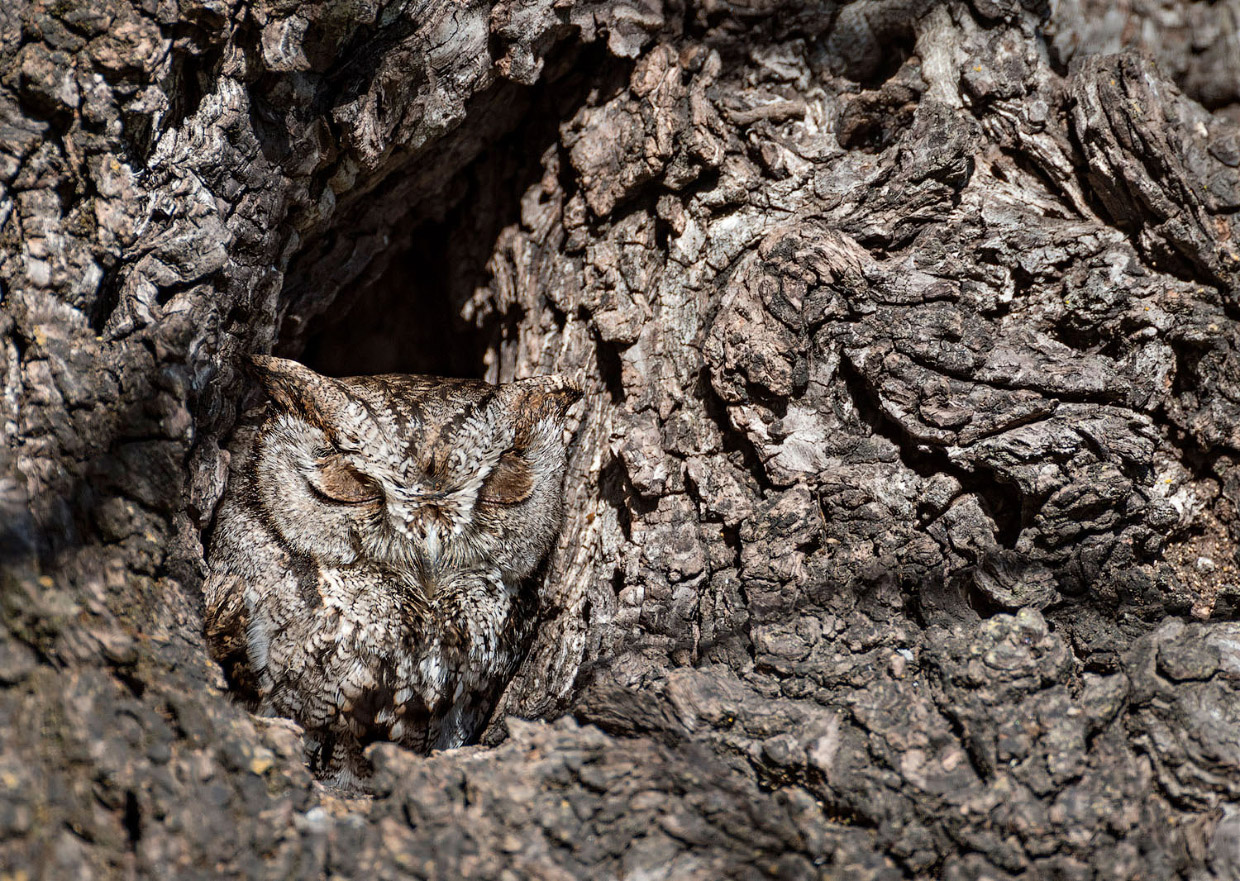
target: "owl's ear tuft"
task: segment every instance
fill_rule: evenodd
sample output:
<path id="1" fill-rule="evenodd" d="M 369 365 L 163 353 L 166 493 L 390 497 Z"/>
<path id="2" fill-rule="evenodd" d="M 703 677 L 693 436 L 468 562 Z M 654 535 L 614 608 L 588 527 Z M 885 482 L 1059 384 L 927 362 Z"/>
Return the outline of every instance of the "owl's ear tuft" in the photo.
<path id="1" fill-rule="evenodd" d="M 250 355 L 248 359 L 251 373 L 276 406 L 288 412 L 297 413 L 310 422 L 324 428 L 328 426 L 327 414 L 338 412 L 346 397 L 338 383 L 295 361 L 272 356 Z"/>
<path id="2" fill-rule="evenodd" d="M 551 415 L 558 419 L 563 419 L 569 408 L 583 396 L 583 391 L 576 383 L 562 376 L 556 375 L 548 375 L 516 381 L 513 385 L 521 391 L 517 403 L 521 411 L 542 416 Z"/>

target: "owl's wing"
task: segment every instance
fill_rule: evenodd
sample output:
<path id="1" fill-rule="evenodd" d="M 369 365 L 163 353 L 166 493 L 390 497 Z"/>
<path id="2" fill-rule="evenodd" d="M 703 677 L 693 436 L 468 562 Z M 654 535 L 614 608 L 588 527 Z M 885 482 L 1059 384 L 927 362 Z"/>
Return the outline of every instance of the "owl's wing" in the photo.
<path id="1" fill-rule="evenodd" d="M 211 656 L 222 667 L 231 688 L 249 700 L 257 700 L 257 680 L 249 664 L 247 649 L 247 630 L 249 617 L 243 594 L 243 580 L 239 575 L 212 571 L 205 586 L 205 633 Z"/>

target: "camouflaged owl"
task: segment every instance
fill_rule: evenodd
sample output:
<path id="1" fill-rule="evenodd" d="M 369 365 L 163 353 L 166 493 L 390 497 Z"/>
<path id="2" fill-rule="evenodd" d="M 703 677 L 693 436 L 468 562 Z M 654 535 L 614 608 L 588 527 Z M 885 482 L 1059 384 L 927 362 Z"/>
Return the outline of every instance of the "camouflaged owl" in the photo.
<path id="1" fill-rule="evenodd" d="M 387 739 L 421 752 L 462 745 L 476 736 L 528 645 L 537 609 L 536 576 L 561 527 L 563 484 L 569 440 L 565 413 L 582 393 L 560 377 L 539 377 L 496 386 L 480 381 L 401 375 L 329 379 L 292 360 L 254 356 L 254 369 L 271 402 L 249 429 L 238 430 L 229 485 L 216 518 L 206 590 L 207 634 L 215 657 L 265 714 L 290 717 L 305 728 L 308 759 L 318 775 L 341 786 L 353 786 L 369 772 L 361 751 L 371 742 Z"/>

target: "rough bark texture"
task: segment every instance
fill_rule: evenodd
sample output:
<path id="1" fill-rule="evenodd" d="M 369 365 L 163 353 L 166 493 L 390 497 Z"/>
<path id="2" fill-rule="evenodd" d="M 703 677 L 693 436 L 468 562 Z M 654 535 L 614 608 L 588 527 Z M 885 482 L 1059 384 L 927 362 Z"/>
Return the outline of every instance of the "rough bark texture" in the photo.
<path id="1" fill-rule="evenodd" d="M 0 3 L 0 535 L 0 868 L 6 878 L 1103 878 L 1240 877 L 1240 142 L 1240 4 L 870 0 L 843 5 L 793 0 L 499 0 L 54 0 Z M 201 637 L 202 548 L 228 467 L 223 448 L 246 390 L 239 355 L 273 348 L 338 374 L 398 369 L 506 378 L 553 370 L 579 376 L 591 391 L 568 484 L 569 520 L 550 569 L 538 639 L 479 746 L 425 758 L 377 744 L 375 798 L 344 801 L 311 782 L 292 723 L 253 718 L 230 701 Z"/>

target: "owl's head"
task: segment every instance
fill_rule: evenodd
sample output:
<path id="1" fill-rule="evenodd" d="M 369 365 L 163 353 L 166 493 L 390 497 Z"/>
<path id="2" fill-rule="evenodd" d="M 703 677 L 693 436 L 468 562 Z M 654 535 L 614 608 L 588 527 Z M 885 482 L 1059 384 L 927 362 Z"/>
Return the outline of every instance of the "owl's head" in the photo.
<path id="1" fill-rule="evenodd" d="M 327 564 L 373 563 L 405 573 L 431 597 L 449 574 L 476 567 L 498 570 L 507 578 L 523 578 L 534 570 L 553 544 L 562 519 L 562 486 L 569 440 L 565 411 L 581 396 L 580 390 L 560 377 L 539 377 L 496 386 L 480 381 L 401 375 L 343 378 L 327 378 L 296 362 L 273 357 L 254 356 L 254 371 L 273 404 L 256 440 L 254 490 L 270 524 L 292 549 Z"/>

